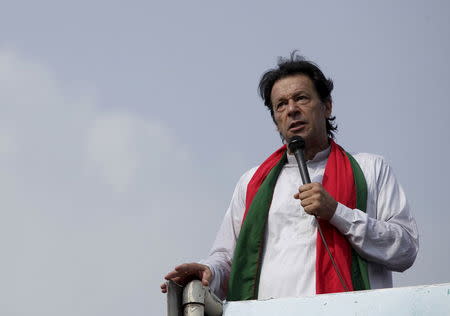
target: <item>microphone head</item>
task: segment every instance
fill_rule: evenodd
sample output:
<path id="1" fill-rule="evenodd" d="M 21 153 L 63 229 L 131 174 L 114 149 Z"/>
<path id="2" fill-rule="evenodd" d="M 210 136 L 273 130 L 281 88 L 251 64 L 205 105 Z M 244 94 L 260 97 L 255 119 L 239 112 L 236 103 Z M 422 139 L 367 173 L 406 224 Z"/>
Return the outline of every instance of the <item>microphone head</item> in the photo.
<path id="1" fill-rule="evenodd" d="M 298 150 L 303 150 L 305 147 L 305 143 L 304 139 L 300 136 L 294 136 L 289 140 L 288 145 L 288 147 L 290 152 L 293 153 Z"/>

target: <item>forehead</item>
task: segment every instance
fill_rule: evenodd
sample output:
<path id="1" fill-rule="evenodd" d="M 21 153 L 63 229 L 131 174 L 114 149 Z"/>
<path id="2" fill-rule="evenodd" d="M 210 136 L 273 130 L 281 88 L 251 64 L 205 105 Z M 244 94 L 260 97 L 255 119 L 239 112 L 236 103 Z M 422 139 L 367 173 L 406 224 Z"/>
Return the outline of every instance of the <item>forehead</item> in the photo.
<path id="1" fill-rule="evenodd" d="M 294 93 L 300 92 L 315 93 L 315 88 L 313 83 L 311 79 L 306 75 L 298 74 L 300 75 L 296 75 L 285 77 L 276 81 L 272 88 L 271 95 L 271 100 L 275 100 L 283 98 L 288 98 Z"/>

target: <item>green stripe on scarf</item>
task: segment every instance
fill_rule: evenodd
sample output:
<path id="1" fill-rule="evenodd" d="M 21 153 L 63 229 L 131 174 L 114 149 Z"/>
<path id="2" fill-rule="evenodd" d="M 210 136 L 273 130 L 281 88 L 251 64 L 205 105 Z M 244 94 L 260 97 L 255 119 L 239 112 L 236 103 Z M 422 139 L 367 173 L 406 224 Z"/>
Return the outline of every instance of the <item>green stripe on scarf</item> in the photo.
<path id="1" fill-rule="evenodd" d="M 367 261 L 360 256 L 353 248 L 352 250 L 352 265 L 351 269 L 352 279 L 354 290 L 370 290 L 370 285 L 368 273 Z M 356 187 L 356 208 L 366 213 L 367 201 L 367 184 L 363 173 L 359 165 L 352 155 L 346 152 L 347 157 L 348 157 L 353 171 L 354 179 Z"/>
<path id="2" fill-rule="evenodd" d="M 239 240 L 235 249 L 232 263 L 233 267 L 230 275 L 230 279 L 228 287 L 228 301 L 257 299 L 258 291 L 261 258 L 266 224 L 276 182 L 281 171 L 287 160 L 286 154 L 284 154 L 276 166 L 269 173 L 256 194 L 250 207 L 247 217 L 242 226 L 239 236 Z"/>

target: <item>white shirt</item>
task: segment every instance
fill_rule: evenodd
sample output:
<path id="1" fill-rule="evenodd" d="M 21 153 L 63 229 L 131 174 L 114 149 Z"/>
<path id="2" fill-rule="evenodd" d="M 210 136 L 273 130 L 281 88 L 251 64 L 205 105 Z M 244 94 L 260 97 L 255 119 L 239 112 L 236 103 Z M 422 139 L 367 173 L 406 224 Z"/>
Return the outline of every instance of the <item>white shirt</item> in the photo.
<path id="1" fill-rule="evenodd" d="M 392 271 L 404 271 L 413 264 L 418 250 L 418 231 L 403 190 L 394 175 L 392 170 L 381 156 L 364 153 L 352 154 L 359 164 L 366 179 L 368 192 L 366 213 L 357 209 L 353 210 L 339 203 L 335 213 L 330 221 L 349 241 L 354 249 L 367 260 L 371 289 L 392 287 Z M 304 211 L 299 201 L 293 198 L 302 182 L 294 156 L 288 154 L 288 162 L 283 168 L 278 178 L 268 216 L 258 295 L 258 299 L 315 295 L 315 271 L 317 228 L 316 219 Z M 246 187 L 258 167 L 255 167 L 245 173 L 237 183 L 230 205 L 226 213 L 209 256 L 203 263 L 209 266 L 213 274 L 210 286 L 219 297 L 225 298 L 233 253 L 240 230 L 245 209 Z M 317 155 L 307 163 L 311 181 L 321 183 L 330 150 L 330 147 Z"/>

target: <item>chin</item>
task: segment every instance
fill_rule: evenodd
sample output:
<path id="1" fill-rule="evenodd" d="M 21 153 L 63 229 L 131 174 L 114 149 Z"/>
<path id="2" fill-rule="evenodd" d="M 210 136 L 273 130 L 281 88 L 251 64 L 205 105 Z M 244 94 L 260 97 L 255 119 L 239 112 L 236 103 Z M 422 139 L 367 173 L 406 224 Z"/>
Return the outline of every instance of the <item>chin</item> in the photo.
<path id="1" fill-rule="evenodd" d="M 302 137 L 305 141 L 306 143 L 308 139 L 309 138 L 307 133 L 301 132 L 295 132 L 297 133 L 292 133 L 290 134 L 288 139 L 292 138 L 294 136 L 298 136 Z"/>

